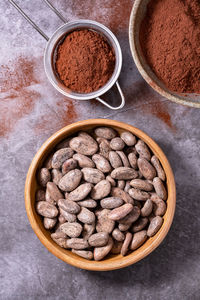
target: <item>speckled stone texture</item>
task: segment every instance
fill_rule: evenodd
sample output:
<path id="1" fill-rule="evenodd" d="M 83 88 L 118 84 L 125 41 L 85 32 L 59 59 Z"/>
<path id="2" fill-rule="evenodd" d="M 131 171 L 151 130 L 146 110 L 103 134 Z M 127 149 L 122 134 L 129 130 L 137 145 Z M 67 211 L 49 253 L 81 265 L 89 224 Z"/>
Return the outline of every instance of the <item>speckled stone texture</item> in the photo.
<path id="1" fill-rule="evenodd" d="M 43 68 L 42 58 L 46 42 L 18 13 L 8 2 L 3 0 L 0 5 L 1 20 L 0 25 L 0 81 L 1 92 L 0 105 L 0 246 L 0 300 L 44 299 L 55 300 L 67 299 L 98 300 L 103 299 L 130 300 L 134 299 L 171 300 L 200 299 L 200 204 L 200 131 L 199 110 L 181 106 L 170 102 L 153 91 L 140 76 L 131 57 L 128 40 L 128 22 L 133 0 L 98 0 L 74 1 L 70 0 L 52 1 L 68 20 L 74 20 L 78 18 L 89 18 L 102 22 L 113 30 L 120 42 L 123 54 L 123 68 L 119 79 L 126 98 L 126 106 L 119 111 L 114 112 L 93 101 L 72 101 L 57 93 L 47 80 Z M 49 253 L 33 233 L 26 215 L 23 196 L 26 173 L 33 156 L 45 140 L 53 133 L 64 126 L 75 121 L 95 117 L 104 117 L 127 122 L 145 131 L 160 145 L 168 157 L 174 171 L 177 185 L 177 206 L 174 221 L 170 231 L 163 243 L 149 256 L 135 265 L 118 271 L 97 273 L 77 269 L 64 263 Z M 17 3 L 21 5 L 44 30 L 50 36 L 62 23 L 46 5 L 42 0 L 30 1 L 17 0 Z M 109 94 L 105 96 L 116 101 L 117 97 Z"/>

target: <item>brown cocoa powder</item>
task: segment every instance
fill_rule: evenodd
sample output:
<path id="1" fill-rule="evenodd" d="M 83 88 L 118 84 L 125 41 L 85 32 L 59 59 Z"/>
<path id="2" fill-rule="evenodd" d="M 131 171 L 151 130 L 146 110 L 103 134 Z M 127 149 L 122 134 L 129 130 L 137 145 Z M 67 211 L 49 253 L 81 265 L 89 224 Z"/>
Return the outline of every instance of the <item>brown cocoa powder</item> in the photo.
<path id="1" fill-rule="evenodd" d="M 5 64 L 0 66 L 0 93 L 2 93 L 0 104 L 0 137 L 7 137 L 14 129 L 18 121 L 19 121 L 32 113 L 36 103 L 41 99 L 41 95 L 32 87 L 36 84 L 39 84 L 43 87 L 47 82 L 40 82 L 37 75 L 37 66 L 42 64 L 42 57 L 36 57 L 38 58 L 23 56 L 19 56 Z M 47 110 L 46 114 L 42 115 L 35 120 L 32 125 L 36 135 L 41 135 L 41 132 L 52 132 L 52 133 L 65 126 L 76 121 L 78 117 L 76 106 L 76 102 L 65 97 L 61 97 L 56 100 L 54 108 L 56 109 L 56 114 L 54 110 L 55 109 Z M 49 128 L 49 119 L 54 120 Z"/>
<path id="2" fill-rule="evenodd" d="M 67 35 L 63 42 L 58 46 L 56 62 L 56 70 L 59 77 L 66 87 L 73 91 L 81 93 L 89 93 L 97 90 L 106 84 L 112 75 L 115 65 L 115 56 L 113 50 L 104 37 L 97 32 L 85 29 L 83 29 L 74 31 Z"/>
<path id="3" fill-rule="evenodd" d="M 70 99 L 65 97 L 62 97 L 57 100 L 56 107 L 56 114 L 53 109 L 43 116 L 40 117 L 37 121 L 34 126 L 34 131 L 36 135 L 41 135 L 41 131 L 42 132 L 52 133 L 60 129 L 65 126 L 70 124 L 76 121 L 78 117 L 78 115 L 76 107 L 76 102 Z M 55 121 L 51 122 L 51 126 L 49 126 L 49 121 L 50 119 Z"/>
<path id="4" fill-rule="evenodd" d="M 30 88 L 35 84 L 39 84 L 38 79 L 35 73 L 35 66 L 37 62 L 37 59 L 28 57 L 20 56 L 10 61 L 6 64 L 0 66 L 0 93 L 2 93 L 2 97 L 0 103 L 0 138 L 8 135 L 14 128 L 19 120 L 29 114 L 30 114 L 34 107 L 36 102 L 39 98 L 40 94 L 32 89 Z M 38 59 L 42 62 L 42 57 Z"/>
<path id="5" fill-rule="evenodd" d="M 140 34 L 140 41 L 143 52 L 146 59 L 153 71 L 162 82 L 172 91 L 183 93 L 200 93 L 200 9 L 200 4 L 199 0 L 151 0 L 148 5 L 146 15 L 141 25 Z"/>

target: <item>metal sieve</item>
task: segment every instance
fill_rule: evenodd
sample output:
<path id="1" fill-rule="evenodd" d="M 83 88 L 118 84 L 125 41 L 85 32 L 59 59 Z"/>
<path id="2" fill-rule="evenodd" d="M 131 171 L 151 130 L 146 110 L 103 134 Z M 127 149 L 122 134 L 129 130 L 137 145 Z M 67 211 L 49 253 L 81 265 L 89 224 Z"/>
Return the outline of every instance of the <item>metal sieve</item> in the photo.
<path id="1" fill-rule="evenodd" d="M 62 94 L 70 98 L 77 100 L 86 100 L 95 99 L 97 100 L 109 108 L 115 110 L 119 109 L 123 107 L 125 103 L 125 99 L 122 91 L 118 82 L 118 78 L 121 71 L 122 63 L 122 55 L 121 48 L 117 39 L 113 33 L 105 26 L 95 21 L 89 20 L 79 20 L 71 22 L 67 22 L 65 18 L 62 15 L 48 0 L 44 0 L 47 4 L 55 13 L 65 24 L 58 28 L 53 34 L 50 38 L 43 32 L 13 0 L 8 0 L 29 23 L 47 40 L 46 48 L 44 54 L 44 66 L 46 74 L 49 80 L 56 90 L 57 90 Z M 105 38 L 112 48 L 115 54 L 116 61 L 114 71 L 111 77 L 107 83 L 102 87 L 96 91 L 89 93 L 80 93 L 74 92 L 67 88 L 58 77 L 55 70 L 55 56 L 57 52 L 57 47 L 63 40 L 67 34 L 75 30 L 79 30 L 84 29 L 92 30 L 100 34 Z M 120 95 L 121 99 L 121 104 L 115 107 L 109 104 L 100 97 L 108 91 L 114 86 L 112 85 L 116 85 Z"/>

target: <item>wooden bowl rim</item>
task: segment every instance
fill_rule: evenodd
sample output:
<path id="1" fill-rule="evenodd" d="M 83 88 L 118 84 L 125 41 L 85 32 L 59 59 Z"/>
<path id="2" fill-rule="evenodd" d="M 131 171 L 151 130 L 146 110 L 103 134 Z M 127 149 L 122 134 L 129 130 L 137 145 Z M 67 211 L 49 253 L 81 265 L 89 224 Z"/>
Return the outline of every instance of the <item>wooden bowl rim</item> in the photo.
<path id="1" fill-rule="evenodd" d="M 79 268 L 96 271 L 105 271 L 123 268 L 137 262 L 145 257 L 158 247 L 168 233 L 172 223 L 174 215 L 176 203 L 176 190 L 173 172 L 169 163 L 165 155 L 159 146 L 145 133 L 141 130 L 133 126 L 126 123 L 108 119 L 90 119 L 76 122 L 61 129 L 55 133 L 49 138 L 47 139 L 38 151 L 32 161 L 27 174 L 25 186 L 25 204 L 27 215 L 33 230 L 43 245 L 54 255 L 65 262 Z M 164 218 L 164 222 L 158 233 L 152 238 L 151 238 L 142 246 L 132 253 L 124 257 L 120 255 L 117 255 L 117 259 L 107 259 L 100 261 L 89 261 L 75 255 L 71 252 L 58 246 L 52 239 L 46 236 L 39 226 L 35 218 L 33 208 L 32 210 L 31 189 L 32 183 L 35 179 L 36 170 L 45 153 L 56 145 L 60 141 L 65 138 L 73 132 L 77 132 L 85 126 L 92 128 L 99 126 L 107 126 L 129 131 L 145 141 L 149 145 L 151 149 L 160 159 L 167 176 L 168 198 L 171 200 L 169 205 L 169 200 L 166 215 L 169 209 L 170 214 L 166 220 Z M 142 247 L 149 241 L 149 247 Z M 115 254 L 114 258 L 116 258 Z"/>
<path id="2" fill-rule="evenodd" d="M 138 52 L 136 42 L 136 32 L 135 28 L 136 28 L 135 24 L 137 20 L 137 18 L 138 10 L 141 4 L 145 0 L 135 0 L 135 1 L 132 8 L 129 21 L 129 43 L 132 55 L 137 68 L 144 79 L 151 87 L 161 95 L 170 100 L 176 103 L 196 108 L 200 108 L 200 103 L 192 101 L 188 101 L 183 98 L 175 96 L 175 95 L 171 93 L 166 91 L 161 87 L 157 84 L 157 83 L 146 70 L 143 63 L 142 63 L 140 54 Z"/>

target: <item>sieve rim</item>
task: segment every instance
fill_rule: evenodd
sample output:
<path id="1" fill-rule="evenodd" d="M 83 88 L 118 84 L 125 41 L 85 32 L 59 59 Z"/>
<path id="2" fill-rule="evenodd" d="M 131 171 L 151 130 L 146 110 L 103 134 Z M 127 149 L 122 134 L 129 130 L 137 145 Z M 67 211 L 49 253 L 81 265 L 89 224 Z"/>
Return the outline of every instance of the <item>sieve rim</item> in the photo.
<path id="1" fill-rule="evenodd" d="M 54 87 L 54 88 L 62 94 L 72 99 L 79 100 L 89 100 L 101 96 L 111 89 L 116 82 L 120 74 L 122 65 L 122 53 L 120 45 L 116 37 L 109 28 L 102 24 L 98 22 L 92 20 L 86 19 L 82 19 L 80 20 L 72 21 L 65 24 L 59 27 L 53 34 L 49 40 L 46 46 L 44 54 L 44 67 L 46 75 L 50 82 Z M 55 49 L 58 42 L 62 39 L 64 35 L 75 30 L 77 30 L 81 28 L 85 28 L 92 29 L 97 32 L 98 32 L 104 36 L 112 47 L 115 54 L 115 59 L 116 59 L 114 72 L 110 78 L 106 83 L 106 84 L 99 89 L 93 92 L 89 93 L 80 93 L 74 92 L 67 88 L 58 78 L 55 73 L 53 69 L 52 61 L 52 57 L 54 56 Z"/>

